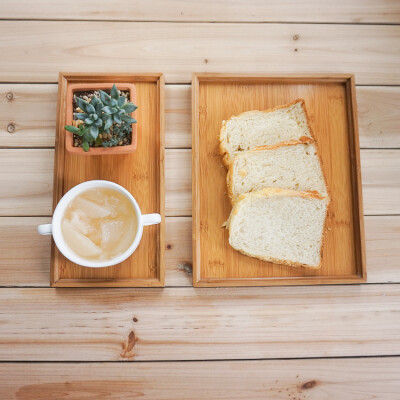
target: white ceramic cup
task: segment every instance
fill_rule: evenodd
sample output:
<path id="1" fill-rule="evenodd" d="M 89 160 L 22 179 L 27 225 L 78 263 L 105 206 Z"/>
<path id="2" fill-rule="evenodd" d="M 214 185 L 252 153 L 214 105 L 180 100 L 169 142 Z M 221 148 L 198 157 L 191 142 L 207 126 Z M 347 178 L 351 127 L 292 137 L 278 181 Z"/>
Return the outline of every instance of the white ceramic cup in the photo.
<path id="1" fill-rule="evenodd" d="M 111 266 L 120 263 L 129 257 L 135 251 L 139 244 L 142 237 L 144 226 L 158 224 L 162 221 L 160 214 L 142 214 L 138 204 L 132 195 L 123 187 L 113 182 L 102 180 L 92 180 L 80 184 L 74 187 L 65 194 L 58 203 L 53 215 L 51 224 L 38 225 L 38 232 L 42 235 L 52 235 L 56 245 L 62 254 L 71 261 L 82 266 L 96 268 Z M 107 188 L 116 190 L 126 196 L 132 204 L 136 214 L 137 222 L 137 229 L 135 237 L 128 249 L 120 255 L 111 259 L 98 261 L 85 259 L 79 256 L 71 250 L 64 240 L 61 228 L 61 223 L 67 206 L 75 197 L 86 190 L 95 188 Z"/>

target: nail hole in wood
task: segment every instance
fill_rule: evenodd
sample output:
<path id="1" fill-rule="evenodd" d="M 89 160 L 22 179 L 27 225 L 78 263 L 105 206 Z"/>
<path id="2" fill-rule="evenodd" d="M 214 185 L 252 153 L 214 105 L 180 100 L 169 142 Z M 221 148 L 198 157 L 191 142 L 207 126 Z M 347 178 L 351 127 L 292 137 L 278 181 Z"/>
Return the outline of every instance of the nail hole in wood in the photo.
<path id="1" fill-rule="evenodd" d="M 7 126 L 7 131 L 10 133 L 14 133 L 15 131 L 15 125 L 13 123 L 9 123 Z"/>
<path id="2" fill-rule="evenodd" d="M 301 37 L 297 34 L 293 35 L 293 40 L 297 40 Z"/>
<path id="3" fill-rule="evenodd" d="M 13 93 L 12 92 L 8 92 L 6 95 L 6 97 L 8 101 L 12 101 L 14 97 Z"/>

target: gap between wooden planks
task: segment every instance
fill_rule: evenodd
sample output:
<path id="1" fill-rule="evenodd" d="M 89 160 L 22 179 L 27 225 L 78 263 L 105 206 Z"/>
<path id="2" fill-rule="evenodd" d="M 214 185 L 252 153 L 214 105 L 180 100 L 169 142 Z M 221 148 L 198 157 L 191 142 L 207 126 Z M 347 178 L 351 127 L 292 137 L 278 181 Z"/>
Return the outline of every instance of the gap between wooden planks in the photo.
<path id="1" fill-rule="evenodd" d="M 54 147 L 57 98 L 57 84 L 0 84 L 0 147 Z M 400 148 L 399 128 L 400 124 L 400 87 L 360 86 L 357 89 L 358 114 L 359 118 L 360 144 L 362 148 Z M 165 138 L 166 148 L 191 148 L 191 85 L 166 85 L 165 89 L 166 119 L 166 133 Z"/>
<path id="2" fill-rule="evenodd" d="M 231 361 L 210 362 L 160 363 L 86 363 L 80 364 L 58 363 L 43 363 L 39 364 L 17 363 L 0 364 L 0 398 L 11 400 L 45 400 L 59 398 L 60 394 L 68 393 L 68 400 L 97 399 L 110 399 L 129 400 L 137 396 L 145 400 L 196 400 L 227 399 L 236 400 L 279 399 L 283 400 L 326 399 L 357 400 L 365 398 L 378 398 L 382 400 L 394 400 L 400 391 L 400 381 L 399 377 L 400 357 L 389 358 L 277 360 Z"/>
<path id="3" fill-rule="evenodd" d="M 1 288 L 0 296 L 0 361 L 85 361 L 136 360 L 140 361 L 287 358 L 393 355 L 400 346 L 400 285 L 370 285 L 299 286 L 259 288 L 213 288 L 121 289 L 33 289 Z"/>
<path id="4" fill-rule="evenodd" d="M 220 24 L 184 23 L 176 24 L 157 22 L 153 23 L 139 22 L 38 21 L 0 21 L 0 53 L 5 55 L 0 62 L 0 82 L 56 82 L 58 71 L 125 72 L 139 71 L 165 72 L 166 83 L 190 83 L 192 72 L 263 73 L 313 73 L 317 72 L 354 73 L 358 84 L 389 85 L 400 84 L 399 54 L 400 25 L 344 25 L 310 24 Z"/>
<path id="5" fill-rule="evenodd" d="M 0 286 L 30 286 L 49 287 L 50 251 L 50 237 L 42 237 L 37 234 L 37 225 L 50 222 L 50 217 L 0 217 Z M 368 283 L 393 283 L 400 282 L 400 249 L 398 245 L 400 241 L 400 216 L 367 216 L 365 220 L 366 242 L 368 273 Z M 166 222 L 166 241 L 165 245 L 166 277 L 166 286 L 192 286 L 192 217 L 167 217 Z"/>
<path id="6" fill-rule="evenodd" d="M 82 2 L 78 0 L 62 0 L 55 3 L 46 1 L 35 2 L 35 7 L 29 7 L 26 0 L 0 1 L 0 14 L 3 19 L 78 20 L 149 21 L 168 21 L 181 22 L 188 21 L 211 22 L 283 22 L 354 23 L 400 23 L 400 4 L 395 0 L 366 0 L 358 1 L 338 0 L 333 3 L 329 0 L 303 0 L 301 3 L 295 0 L 284 1 L 268 0 L 263 1 L 253 0 L 204 0 L 200 1 L 171 0 L 167 3 L 162 0 L 138 0 L 134 2 L 127 2 L 123 0 L 115 0 L 111 2 L 104 0 Z"/>
<path id="7" fill-rule="evenodd" d="M 52 194 L 54 149 L 0 149 L 0 188 L 4 188 L 0 197 L 0 216 L 44 216 L 52 214 Z M 365 215 L 383 215 L 400 214 L 400 177 L 398 173 L 400 166 L 400 150 L 378 150 L 366 149 L 361 151 L 362 180 L 363 184 L 364 211 Z M 166 189 L 165 202 L 167 216 L 191 216 L 191 149 L 167 149 L 165 153 L 165 185 Z"/>

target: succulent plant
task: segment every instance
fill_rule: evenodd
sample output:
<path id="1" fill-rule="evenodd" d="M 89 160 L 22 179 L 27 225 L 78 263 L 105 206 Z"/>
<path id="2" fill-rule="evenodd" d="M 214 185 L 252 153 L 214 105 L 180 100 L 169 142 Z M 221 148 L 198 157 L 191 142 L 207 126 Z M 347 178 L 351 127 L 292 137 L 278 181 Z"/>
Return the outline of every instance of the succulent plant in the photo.
<path id="1" fill-rule="evenodd" d="M 83 150 L 88 152 L 90 143 L 96 142 L 96 145 L 101 145 L 104 147 L 116 146 L 121 140 L 125 136 L 131 132 L 130 124 L 138 122 L 130 114 L 138 108 L 135 104 L 127 101 L 126 97 L 121 95 L 114 83 L 109 95 L 105 92 L 99 89 L 100 98 L 95 95 L 93 95 L 89 103 L 76 95 L 76 103 L 82 112 L 74 113 L 74 119 L 84 121 L 77 127 L 66 124 L 65 129 L 80 137 L 81 137 Z M 114 136 L 108 140 L 102 139 L 99 133 L 108 132 L 111 126 L 113 126 L 113 132 Z"/>
<path id="2" fill-rule="evenodd" d="M 126 97 L 121 95 L 115 84 L 114 84 L 111 90 L 109 96 L 105 91 L 99 90 L 101 102 L 105 105 L 102 109 L 103 113 L 104 113 L 102 117 L 104 123 L 103 128 L 107 133 L 113 123 L 120 124 L 123 122 L 125 122 L 129 124 L 138 122 L 129 115 L 138 108 L 134 103 L 126 101 Z"/>
<path id="3" fill-rule="evenodd" d="M 76 97 L 77 106 L 84 112 L 75 114 L 76 119 L 84 121 L 85 125 L 90 127 L 91 135 L 96 139 L 100 131 L 103 124 L 102 117 L 103 112 L 102 111 L 103 105 L 99 98 L 93 95 L 90 103 L 84 100 L 79 97 Z"/>
<path id="4" fill-rule="evenodd" d="M 65 129 L 77 135 L 82 138 L 82 147 L 85 152 L 89 151 L 89 144 L 94 142 L 97 138 L 98 136 L 98 132 L 96 136 L 92 135 L 92 130 L 90 126 L 86 126 L 85 124 L 82 124 L 78 127 L 67 125 L 65 127 Z"/>

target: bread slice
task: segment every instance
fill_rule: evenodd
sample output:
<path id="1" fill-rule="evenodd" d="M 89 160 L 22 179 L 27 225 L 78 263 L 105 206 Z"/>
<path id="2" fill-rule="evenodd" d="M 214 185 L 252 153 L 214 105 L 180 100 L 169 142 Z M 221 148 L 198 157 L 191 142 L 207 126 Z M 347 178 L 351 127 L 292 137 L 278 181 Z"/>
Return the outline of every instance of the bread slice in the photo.
<path id="1" fill-rule="evenodd" d="M 222 122 L 222 127 L 220 133 L 220 151 L 223 156 L 225 165 L 229 166 L 234 156 L 241 152 L 260 146 L 270 146 L 281 142 L 293 140 L 299 140 L 302 136 L 313 138 L 307 117 L 304 100 L 298 99 L 291 103 L 268 110 L 264 111 L 251 111 L 245 112 L 237 116 L 233 116 L 228 120 Z"/>
<path id="2" fill-rule="evenodd" d="M 307 191 L 301 192 L 285 189 L 269 188 L 256 192 L 242 195 L 239 200 L 234 206 L 227 224 L 229 231 L 229 242 L 231 246 L 245 255 L 280 264 L 317 268 L 321 267 L 321 256 L 324 233 L 324 226 L 327 213 L 328 199 L 323 197 L 316 192 Z"/>
<path id="3" fill-rule="evenodd" d="M 316 190 L 323 196 L 328 195 L 325 181 L 321 167 L 316 145 L 311 138 L 305 138 L 300 140 L 285 142 L 272 146 L 264 146 L 240 153 L 236 156 L 230 165 L 227 177 L 228 192 L 233 204 L 238 198 L 242 194 L 263 189 L 276 187 L 295 190 L 305 191 Z"/>

